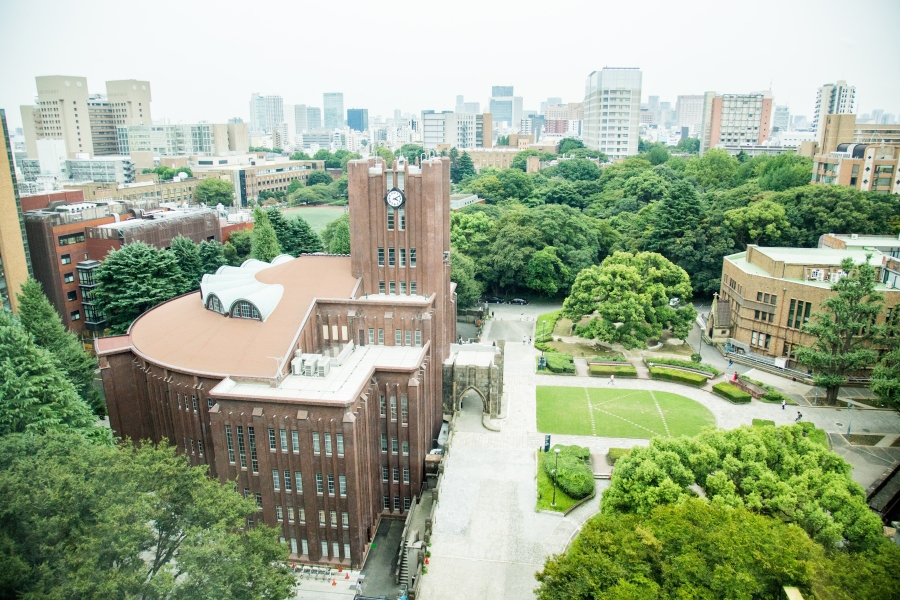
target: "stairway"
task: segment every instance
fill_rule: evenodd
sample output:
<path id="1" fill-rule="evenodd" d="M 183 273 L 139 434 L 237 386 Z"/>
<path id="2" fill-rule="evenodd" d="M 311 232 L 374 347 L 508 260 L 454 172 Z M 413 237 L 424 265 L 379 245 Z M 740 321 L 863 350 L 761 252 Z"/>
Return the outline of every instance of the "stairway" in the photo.
<path id="1" fill-rule="evenodd" d="M 409 548 L 404 542 L 403 552 L 401 562 L 399 568 L 399 584 L 409 584 L 408 562 Z"/>

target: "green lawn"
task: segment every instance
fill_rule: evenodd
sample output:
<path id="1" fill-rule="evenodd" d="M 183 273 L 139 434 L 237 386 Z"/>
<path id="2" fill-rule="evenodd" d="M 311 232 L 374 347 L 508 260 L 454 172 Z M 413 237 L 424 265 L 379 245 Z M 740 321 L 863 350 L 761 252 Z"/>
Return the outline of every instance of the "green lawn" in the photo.
<path id="1" fill-rule="evenodd" d="M 322 233 L 328 224 L 344 214 L 344 207 L 303 207 L 299 208 L 286 209 L 283 213 L 287 219 L 294 219 L 298 217 L 304 218 L 316 233 Z"/>
<path id="2" fill-rule="evenodd" d="M 711 412 L 700 404 L 683 396 L 667 392 L 604 388 L 590 388 L 537 386 L 537 427 L 540 432 L 549 433 L 609 437 L 642 438 L 647 439 L 660 435 L 665 436 L 696 435 L 703 427 L 716 424 Z"/>

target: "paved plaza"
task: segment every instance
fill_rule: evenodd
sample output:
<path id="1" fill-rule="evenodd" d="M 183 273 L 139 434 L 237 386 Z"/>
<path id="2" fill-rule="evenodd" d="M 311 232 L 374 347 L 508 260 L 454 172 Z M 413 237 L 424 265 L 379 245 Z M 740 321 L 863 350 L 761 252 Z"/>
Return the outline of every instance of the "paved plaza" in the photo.
<path id="1" fill-rule="evenodd" d="M 422 580 L 422 597 L 427 600 L 506 599 L 533 599 L 534 574 L 542 568 L 546 557 L 564 550 L 586 520 L 599 511 L 599 499 L 608 482 L 598 481 L 596 497 L 565 516 L 536 512 L 535 453 L 545 438 L 536 426 L 536 385 L 594 388 L 607 386 L 606 379 L 535 374 L 534 370 L 536 351 L 531 345 L 522 343 L 522 337 L 532 336 L 537 315 L 560 307 L 544 305 L 514 306 L 491 306 L 495 317 L 485 325 L 484 341 L 507 340 L 504 379 L 505 389 L 500 432 L 492 432 L 482 427 L 478 403 L 464 401 L 445 461 L 445 473 L 436 514 L 428 573 Z M 852 411 L 853 431 L 883 434 L 887 443 L 900 436 L 900 418 L 894 411 L 854 410 L 802 406 L 803 418 L 830 433 L 834 449 L 854 465 L 854 478 L 865 486 L 881 474 L 892 461 L 900 458 L 900 448 L 850 447 L 839 434 L 846 431 Z M 706 391 L 664 381 L 646 380 L 619 380 L 615 385 L 624 389 L 671 392 L 690 398 L 711 410 L 717 426 L 728 429 L 751 424 L 753 419 L 767 419 L 783 425 L 794 422 L 798 408 L 754 401 L 748 405 L 735 405 Z M 553 435 L 553 443 L 588 446 L 594 454 L 603 454 L 611 447 L 631 447 L 650 443 L 642 439 L 589 436 Z M 716 351 L 706 346 L 703 359 Z"/>

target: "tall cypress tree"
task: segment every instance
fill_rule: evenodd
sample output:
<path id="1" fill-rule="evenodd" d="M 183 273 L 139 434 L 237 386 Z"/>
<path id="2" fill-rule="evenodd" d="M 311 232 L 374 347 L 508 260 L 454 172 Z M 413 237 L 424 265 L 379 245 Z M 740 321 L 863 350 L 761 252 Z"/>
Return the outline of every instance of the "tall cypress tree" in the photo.
<path id="1" fill-rule="evenodd" d="M 199 252 L 202 274 L 213 274 L 222 266 L 228 264 L 224 252 L 224 245 L 214 240 L 201 242 L 199 246 Z"/>
<path id="2" fill-rule="evenodd" d="M 199 289 L 199 283 L 203 273 L 199 249 L 199 246 L 190 239 L 181 235 L 177 235 L 171 242 L 170 250 L 175 256 L 184 277 L 184 284 L 180 292 L 181 293 Z"/>
<path id="3" fill-rule="evenodd" d="M 291 253 L 296 256 L 303 253 L 310 253 L 321 252 L 323 248 L 322 240 L 319 236 L 302 217 L 298 217 L 291 222 L 292 234 L 292 238 L 295 242 L 296 254 Z"/>
<path id="4" fill-rule="evenodd" d="M 58 314 L 44 294 L 40 284 L 31 278 L 21 286 L 21 292 L 17 294 L 19 302 L 19 318 L 23 327 L 33 338 L 37 346 L 47 350 L 57 368 L 62 371 L 75 388 L 79 395 L 99 417 L 106 414 L 105 404 L 93 382 L 96 374 L 97 360 L 86 351 L 76 335 L 66 330 Z"/>
<path id="5" fill-rule="evenodd" d="M 282 253 L 277 237 L 276 233 L 270 221 L 267 213 L 261 209 L 257 208 L 254 212 L 254 226 L 252 234 L 251 251 L 251 256 L 258 260 L 269 262 L 277 256 Z"/>
<path id="6" fill-rule="evenodd" d="M 269 207 L 265 212 L 274 231 L 282 252 L 294 256 L 298 256 L 297 246 L 292 225 L 276 207 Z"/>

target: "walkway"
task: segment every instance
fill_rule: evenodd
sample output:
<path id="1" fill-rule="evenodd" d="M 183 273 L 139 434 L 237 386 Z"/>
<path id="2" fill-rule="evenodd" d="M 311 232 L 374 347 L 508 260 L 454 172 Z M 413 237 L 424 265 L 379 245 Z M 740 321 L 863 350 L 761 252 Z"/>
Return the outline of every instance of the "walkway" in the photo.
<path id="1" fill-rule="evenodd" d="M 460 600 L 490 598 L 514 600 L 533 597 L 532 592 L 537 583 L 533 576 L 551 554 L 563 552 L 582 524 L 599 510 L 599 499 L 592 500 L 565 517 L 535 512 L 535 452 L 545 439 L 536 426 L 536 386 L 601 387 L 607 382 L 601 378 L 558 376 L 534 373 L 536 349 L 521 343 L 522 335 L 532 335 L 536 316 L 559 307 L 544 305 L 515 307 L 497 306 L 484 331 L 485 342 L 506 338 L 504 406 L 507 414 L 499 433 L 489 432 L 469 414 L 458 419 L 445 465 L 445 473 L 433 532 L 429 570 L 422 583 L 423 597 L 429 600 Z M 700 402 L 713 413 L 717 427 L 728 429 L 751 424 L 753 419 L 768 419 L 780 424 L 793 423 L 797 410 L 782 410 L 780 405 L 755 401 L 748 405 L 735 405 L 706 391 L 664 381 L 635 379 L 617 381 L 617 388 L 674 392 Z M 845 433 L 850 416 L 846 409 L 801 407 L 805 419 L 830 433 L 837 452 L 854 465 L 853 477 L 864 487 L 882 472 L 887 461 L 900 458 L 900 448 L 853 448 L 838 434 Z M 900 417 L 892 411 L 853 411 L 853 430 L 900 437 Z M 593 454 L 605 454 L 610 447 L 629 447 L 649 444 L 647 440 L 553 434 L 553 443 L 576 444 L 589 447 Z M 609 482 L 597 481 L 598 499 Z M 706 346 L 703 359 L 714 351 Z"/>

